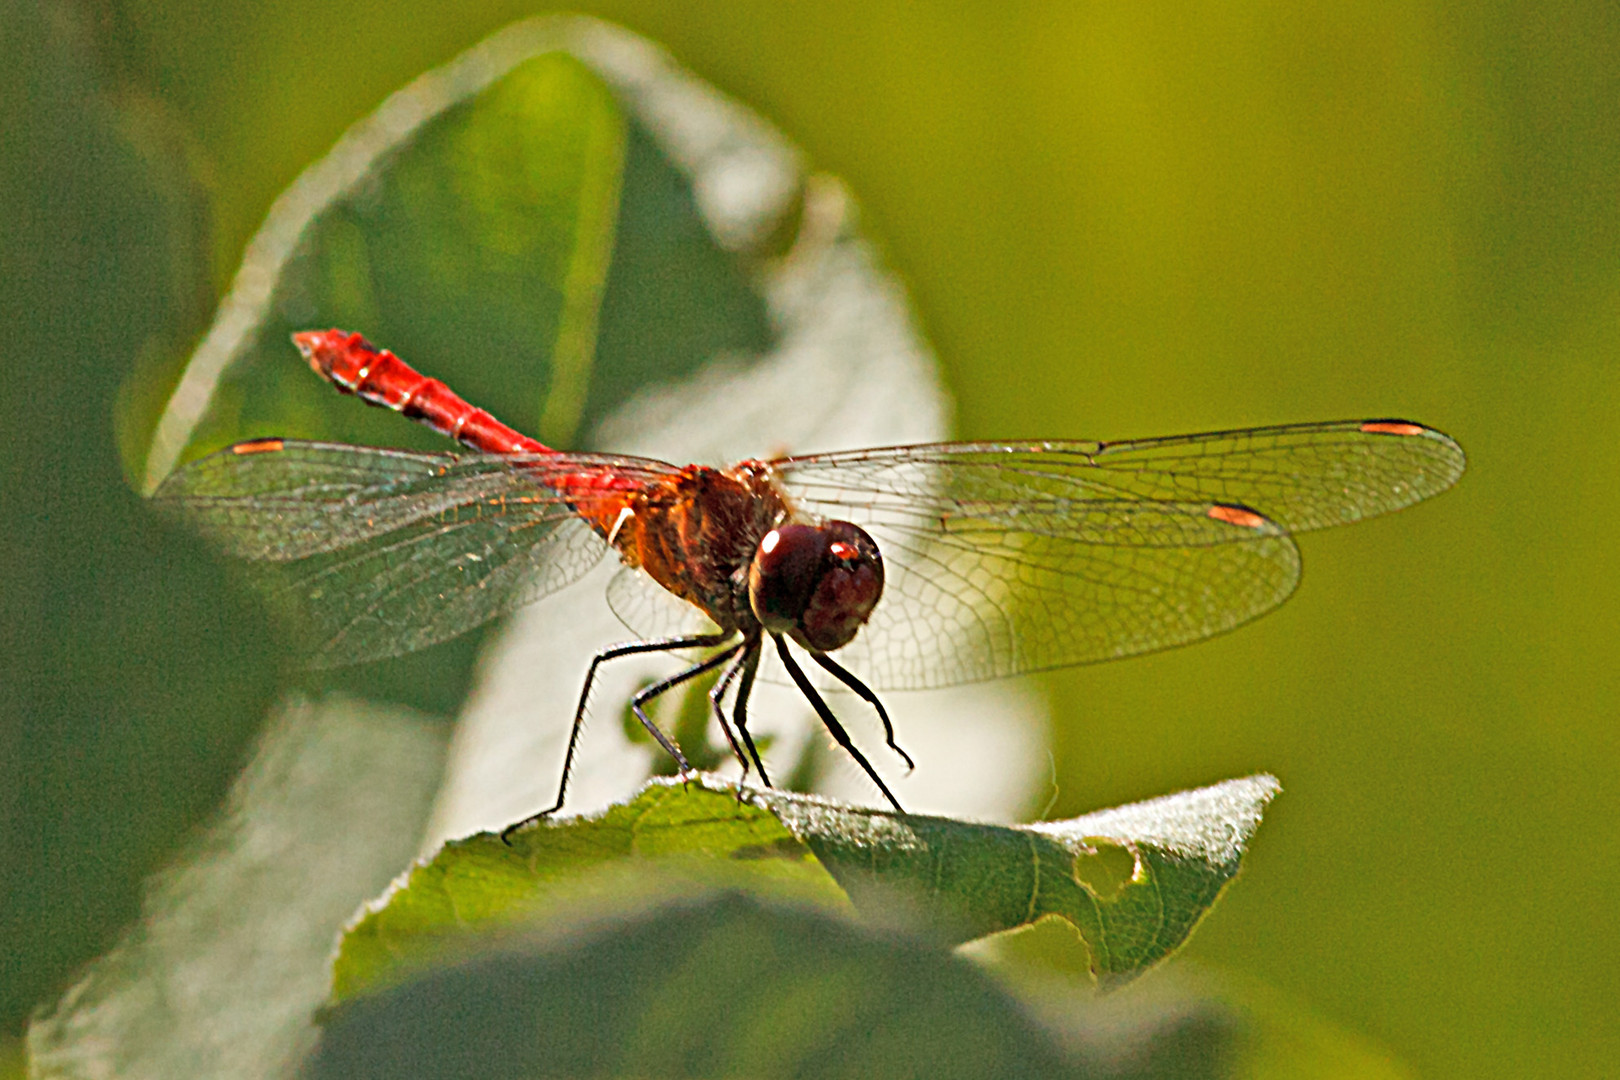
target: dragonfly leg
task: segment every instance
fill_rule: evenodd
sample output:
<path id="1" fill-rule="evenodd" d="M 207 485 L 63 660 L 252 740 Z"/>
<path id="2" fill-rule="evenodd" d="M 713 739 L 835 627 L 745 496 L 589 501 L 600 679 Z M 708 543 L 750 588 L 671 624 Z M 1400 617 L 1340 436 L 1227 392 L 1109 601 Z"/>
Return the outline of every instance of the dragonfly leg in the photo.
<path id="1" fill-rule="evenodd" d="M 915 770 L 915 763 L 909 754 L 897 744 L 894 730 L 887 712 L 875 693 L 850 672 L 823 653 L 811 652 L 812 659 L 875 709 L 882 723 L 886 736 L 887 745 L 905 761 L 909 771 Z"/>
<path id="2" fill-rule="evenodd" d="M 663 749 L 676 761 L 683 778 L 693 770 L 678 745 L 658 728 L 645 713 L 644 708 L 649 701 L 682 684 L 717 667 L 736 656 L 742 647 L 741 643 L 725 649 L 667 678 L 645 688 L 631 698 L 632 712 Z"/>
<path id="3" fill-rule="evenodd" d="M 568 740 L 556 799 L 551 806 L 504 828 L 501 832 L 502 841 L 510 846 L 510 836 L 523 827 L 548 817 L 558 811 L 563 804 L 577 746 L 582 730 L 590 693 L 598 667 L 604 662 L 630 655 L 675 649 L 723 645 L 729 637 L 729 633 L 712 634 L 632 642 L 612 646 L 596 654 L 588 669 L 575 712 Z M 655 732 L 661 742 L 683 767 L 688 767 L 677 751 L 671 748 L 660 732 Z"/>
<path id="4" fill-rule="evenodd" d="M 855 745 L 845 730 L 789 652 L 785 639 L 779 634 L 773 634 L 779 654 L 790 676 L 803 695 L 807 698 L 823 723 L 839 744 L 862 768 L 897 812 L 904 813 L 903 808 L 865 757 Z"/>
<path id="5" fill-rule="evenodd" d="M 733 721 L 752 759 L 763 786 L 768 788 L 772 786 L 753 739 L 747 727 L 747 708 L 761 655 L 761 642 L 757 638 L 746 649 L 746 655 L 733 712 Z"/>
<path id="6" fill-rule="evenodd" d="M 745 641 L 725 654 L 732 658 L 726 669 L 708 695 L 712 710 L 734 755 L 742 766 L 742 772 L 739 782 L 739 799 L 741 795 L 741 786 L 750 768 L 750 762 L 741 745 L 724 710 L 723 699 L 731 684 L 742 671 L 748 661 L 751 648 L 757 650 L 757 644 Z"/>

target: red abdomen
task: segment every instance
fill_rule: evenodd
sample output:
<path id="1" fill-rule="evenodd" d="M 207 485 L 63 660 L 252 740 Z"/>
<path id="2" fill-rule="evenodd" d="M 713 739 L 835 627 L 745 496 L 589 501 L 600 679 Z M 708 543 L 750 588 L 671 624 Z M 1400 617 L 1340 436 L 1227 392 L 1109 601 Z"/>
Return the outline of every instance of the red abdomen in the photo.
<path id="1" fill-rule="evenodd" d="M 454 393 L 444 382 L 421 374 L 388 350 L 376 348 L 360 334 L 333 329 L 295 333 L 292 338 L 314 371 L 341 392 L 356 395 L 370 404 L 391 409 L 475 450 L 491 454 L 566 455 L 514 429 Z M 553 470 L 535 466 L 536 478 L 548 487 L 580 499 L 575 509 L 606 537 L 629 495 L 642 489 L 639 480 L 599 468 L 570 468 L 566 466 Z"/>
<path id="2" fill-rule="evenodd" d="M 296 333 L 293 338 L 313 369 L 341 392 L 357 395 L 369 403 L 394 410 L 476 450 L 497 454 L 557 452 L 494 418 L 489 412 L 472 406 L 439 380 L 424 376 L 389 351 L 376 348 L 360 334 L 334 329 Z"/>

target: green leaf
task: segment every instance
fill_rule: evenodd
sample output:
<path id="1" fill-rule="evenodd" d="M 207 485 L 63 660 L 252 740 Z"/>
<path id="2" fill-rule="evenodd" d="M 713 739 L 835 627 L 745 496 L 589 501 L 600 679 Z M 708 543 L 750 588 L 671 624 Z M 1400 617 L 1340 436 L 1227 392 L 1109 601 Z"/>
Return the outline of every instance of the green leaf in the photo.
<path id="1" fill-rule="evenodd" d="M 246 251 L 238 277 L 157 421 L 144 470 L 150 488 L 176 464 L 245 437 L 277 435 L 442 450 L 442 437 L 341 398 L 307 370 L 288 341 L 291 331 L 335 325 L 364 332 L 507 421 L 565 445 L 653 376 L 675 378 L 722 353 L 761 353 L 772 336 L 762 302 L 734 254 L 722 250 L 699 216 L 689 184 L 585 59 L 564 24 L 539 25 L 491 42 L 398 92 L 285 191 Z"/>
<path id="2" fill-rule="evenodd" d="M 873 910 L 902 902 L 948 940 L 960 942 L 1053 917 L 1066 921 L 1078 931 L 1090 951 L 1092 971 L 1102 986 L 1115 986 L 1145 971 L 1180 946 L 1236 873 L 1265 807 L 1281 788 L 1273 776 L 1257 775 L 1058 822 L 1000 826 L 842 806 L 810 797 L 767 792 L 756 795 L 825 865 L 859 908 Z"/>
<path id="3" fill-rule="evenodd" d="M 679 891 L 682 876 L 701 885 L 732 884 L 836 907 L 849 902 L 806 847 L 769 811 L 737 799 L 734 790 L 717 785 L 654 781 L 627 804 L 615 806 L 596 816 L 545 823 L 514 835 L 510 846 L 488 832 L 446 844 L 430 861 L 418 865 L 344 935 L 334 970 L 333 997 L 338 1002 L 388 983 L 442 957 L 480 947 L 490 934 L 531 919 L 545 909 L 574 900 L 599 904 L 604 897 L 616 908 L 649 891 Z"/>
<path id="4" fill-rule="evenodd" d="M 863 928 L 823 911 L 762 901 L 733 891 L 655 906 L 598 928 L 551 922 L 520 942 L 333 1009 L 306 1075 L 313 1077 L 577 1077 L 726 1076 L 997 1078 L 1076 1076 L 1054 1043 L 1011 998 L 970 963 L 943 950 Z"/>
<path id="5" fill-rule="evenodd" d="M 716 234 L 700 209 L 693 179 L 650 130 L 624 73 L 591 52 L 590 26 L 562 18 L 520 23 L 393 94 L 277 198 L 204 337 L 183 363 L 154 347 L 124 390 L 121 430 L 126 459 L 149 491 L 179 463 L 244 438 L 281 436 L 443 451 L 453 444 L 431 430 L 341 396 L 309 370 L 288 339 L 293 331 L 334 326 L 360 331 L 516 427 L 571 448 L 648 383 L 683 378 L 721 355 L 751 361 L 769 352 L 775 335 L 744 244 Z M 425 653 L 303 680 L 306 689 L 338 688 L 436 713 L 452 713 L 465 697 L 480 633 Z"/>
<path id="6" fill-rule="evenodd" d="M 290 702 L 271 716 L 246 769 L 231 788 L 223 814 L 191 834 L 181 856 L 146 882 L 140 916 L 112 949 L 79 972 L 61 998 L 36 1009 L 29 1023 L 27 1051 L 36 1077 L 288 1077 L 313 1037 L 311 1015 L 328 994 L 334 934 L 366 899 L 380 894 L 416 852 L 441 774 L 449 732 L 428 718 L 333 695 L 319 702 Z M 170 764 L 160 776 L 172 779 L 180 770 Z"/>
<path id="7" fill-rule="evenodd" d="M 243 268 L 210 333 L 193 356 L 157 429 L 147 476 L 153 482 L 175 462 L 254 434 L 279 434 L 385 445 L 442 446 L 437 437 L 341 399 L 304 367 L 288 341 L 291 331 L 337 325 L 364 331 L 513 421 L 531 427 L 560 366 L 570 399 L 588 375 L 624 157 L 625 121 L 601 80 L 569 55 L 551 51 L 523 62 L 489 85 L 415 96 L 416 121 L 391 132 L 382 119 L 399 121 L 400 103 L 352 133 L 282 196 L 245 256 Z"/>
<path id="8" fill-rule="evenodd" d="M 897 915 L 933 936 L 953 943 L 1055 917 L 1074 925 L 1091 952 L 1093 972 L 1105 987 L 1127 981 L 1177 949 L 1238 869 L 1244 850 L 1278 784 L 1269 776 L 1250 777 L 1058 823 L 998 826 L 852 807 L 809 796 L 736 789 L 708 776 L 686 781 L 653 780 L 634 800 L 595 817 L 546 822 L 518 833 L 509 847 L 490 833 L 452 842 L 410 874 L 345 934 L 334 971 L 333 999 L 340 1002 L 397 982 L 427 966 L 477 950 L 491 938 L 556 910 L 584 907 L 606 912 L 652 892 L 677 892 L 723 884 L 840 908 L 850 901 L 866 916 L 891 923 Z"/>
<path id="9" fill-rule="evenodd" d="M 197 190 L 172 157 L 172 119 L 161 106 L 127 93 L 94 40 L 104 25 L 77 6 L 20 4 L 0 14 L 0 125 L 5 133 L 0 153 L 0 377 L 13 421 L 0 434 L 0 792 L 0 1032 L 16 1033 L 41 1000 L 56 993 L 140 911 L 140 885 L 218 805 L 273 694 L 279 657 L 268 645 L 251 606 L 221 592 L 226 574 L 200 542 L 159 524 L 121 477 L 110 423 L 124 362 L 186 321 L 200 262 Z"/>

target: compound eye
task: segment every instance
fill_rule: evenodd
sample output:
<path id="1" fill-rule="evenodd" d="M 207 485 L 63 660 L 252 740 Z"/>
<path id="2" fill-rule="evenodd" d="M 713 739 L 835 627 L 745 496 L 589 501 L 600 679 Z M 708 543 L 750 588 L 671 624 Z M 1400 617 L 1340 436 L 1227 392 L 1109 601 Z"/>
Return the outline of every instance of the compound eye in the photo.
<path id="1" fill-rule="evenodd" d="M 817 526 L 790 523 L 770 532 L 762 541 L 750 569 L 750 604 L 762 625 L 768 632 L 789 634 L 807 648 L 825 653 L 849 643 L 874 608 L 883 589 L 883 564 L 875 543 L 861 528 L 847 521 L 833 521 Z"/>
<path id="2" fill-rule="evenodd" d="M 750 568 L 749 581 L 749 599 L 756 616 L 767 631 L 775 633 L 790 632 L 797 627 L 823 568 L 830 544 L 820 528 L 801 524 L 786 524 L 771 531 L 762 539 Z"/>

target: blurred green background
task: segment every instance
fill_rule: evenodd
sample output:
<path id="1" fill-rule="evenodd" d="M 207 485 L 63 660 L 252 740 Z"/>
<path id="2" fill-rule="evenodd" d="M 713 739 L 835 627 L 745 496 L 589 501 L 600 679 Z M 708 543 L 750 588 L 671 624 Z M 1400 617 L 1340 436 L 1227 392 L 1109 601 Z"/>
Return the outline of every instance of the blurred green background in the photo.
<path id="1" fill-rule="evenodd" d="M 1193 940 L 1189 956 L 1257 980 L 1344 1028 L 1371 1037 L 1424 1076 L 1611 1076 L 1620 1053 L 1616 896 L 1620 894 L 1620 743 L 1613 702 L 1620 575 L 1614 561 L 1620 329 L 1620 7 L 1598 0 L 1569 3 L 945 4 L 621 2 L 577 5 L 660 41 L 696 73 L 759 111 L 853 189 L 939 352 L 964 436 L 1119 437 L 1358 415 L 1406 415 L 1449 431 L 1471 454 L 1459 489 L 1401 517 L 1307 539 L 1301 595 L 1253 628 L 1197 647 L 1051 678 L 1060 790 L 1054 817 L 1266 768 L 1285 782 L 1243 878 Z M 349 124 L 406 81 L 535 5 L 102 2 L 79 8 L 6 4 L 3 115 L 75 116 L 71 103 L 100 90 L 123 106 L 117 119 L 7 127 L 0 151 L 5 486 L 0 544 L 7 710 L 0 718 L 7 815 L 27 798 L 58 800 L 48 836 L 4 836 L 9 866 L 94 861 L 100 838 L 76 828 L 153 753 L 141 732 L 52 722 L 179 690 L 139 684 L 159 659 L 96 654 L 85 642 L 126 639 L 241 673 L 227 699 L 194 702 L 196 776 L 169 776 L 132 802 L 148 865 L 224 788 L 216 761 L 237 755 L 272 686 L 252 633 L 226 612 L 188 609 L 184 574 L 207 596 L 207 564 L 150 523 L 117 479 L 112 402 L 147 333 L 199 330 L 271 200 Z M 99 934 L 135 910 L 111 866 L 84 899 L 83 921 Z M 22 761 L 101 760 L 105 771 L 69 790 Z M 136 123 L 162 159 L 135 162 L 106 129 Z M 173 219 L 155 233 L 119 207 L 142 196 L 170 207 Z M 13 876 L 2 948 L 31 924 Z M 195 182 L 207 200 L 203 219 L 165 196 Z M 135 600 L 161 586 L 173 609 L 145 614 Z M 87 955 L 68 927 L 53 947 L 65 957 Z M 109 570 L 143 550 L 140 580 Z M 173 237 L 187 234 L 211 255 L 199 264 Z M 56 637 L 29 633 L 41 611 Z M 88 551 L 115 561 L 83 572 Z"/>

